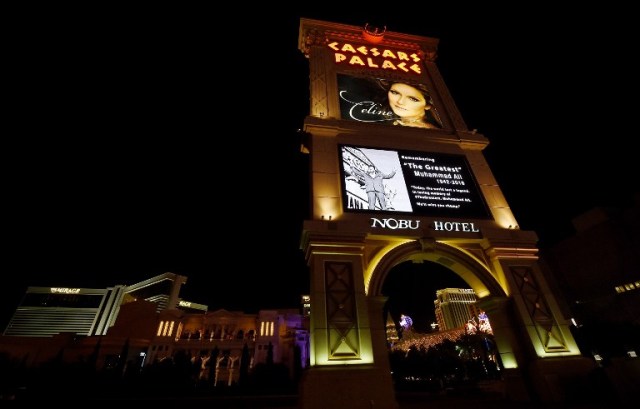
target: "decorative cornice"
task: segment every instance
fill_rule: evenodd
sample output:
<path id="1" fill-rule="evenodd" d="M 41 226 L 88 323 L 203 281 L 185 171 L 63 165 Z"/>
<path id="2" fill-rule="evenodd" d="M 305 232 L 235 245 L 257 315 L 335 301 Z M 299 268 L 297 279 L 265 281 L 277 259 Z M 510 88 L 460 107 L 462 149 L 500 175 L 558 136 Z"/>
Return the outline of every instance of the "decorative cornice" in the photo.
<path id="1" fill-rule="evenodd" d="M 311 46 L 322 46 L 328 44 L 329 40 L 326 34 L 323 30 L 312 29 L 308 29 L 302 36 L 302 40 L 300 44 L 300 49 L 308 59 Z"/>
<path id="2" fill-rule="evenodd" d="M 491 258 L 500 259 L 521 259 L 538 260 L 538 248 L 508 247 L 492 247 L 487 249 L 487 253 Z"/>

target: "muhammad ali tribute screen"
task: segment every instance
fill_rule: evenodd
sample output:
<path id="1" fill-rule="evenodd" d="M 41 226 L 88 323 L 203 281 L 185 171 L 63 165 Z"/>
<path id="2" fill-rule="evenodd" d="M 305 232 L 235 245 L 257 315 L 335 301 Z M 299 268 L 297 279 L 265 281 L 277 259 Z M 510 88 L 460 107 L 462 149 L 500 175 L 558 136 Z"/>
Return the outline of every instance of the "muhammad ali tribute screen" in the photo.
<path id="1" fill-rule="evenodd" d="M 484 202 L 464 156 L 403 150 L 386 150 L 347 145 L 339 145 L 339 151 L 341 166 L 343 201 L 347 212 L 396 212 L 420 215 L 474 218 L 490 218 L 489 212 Z"/>

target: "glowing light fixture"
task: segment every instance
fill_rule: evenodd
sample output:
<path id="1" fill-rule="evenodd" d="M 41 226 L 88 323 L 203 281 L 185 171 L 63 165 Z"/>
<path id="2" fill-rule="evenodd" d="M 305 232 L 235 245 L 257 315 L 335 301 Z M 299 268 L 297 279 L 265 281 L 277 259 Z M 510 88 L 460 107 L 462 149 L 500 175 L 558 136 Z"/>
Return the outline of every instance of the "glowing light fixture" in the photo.
<path id="1" fill-rule="evenodd" d="M 377 44 L 383 41 L 386 30 L 386 25 L 382 28 L 370 26 L 367 22 L 363 29 L 362 35 L 365 40 L 373 44 Z"/>

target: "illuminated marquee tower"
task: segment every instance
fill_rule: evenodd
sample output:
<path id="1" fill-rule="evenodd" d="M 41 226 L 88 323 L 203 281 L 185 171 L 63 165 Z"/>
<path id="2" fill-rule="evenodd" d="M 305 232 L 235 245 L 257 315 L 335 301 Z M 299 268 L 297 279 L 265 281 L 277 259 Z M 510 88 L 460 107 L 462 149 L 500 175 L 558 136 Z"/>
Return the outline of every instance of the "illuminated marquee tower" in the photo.
<path id="1" fill-rule="evenodd" d="M 308 137 L 301 149 L 310 154 L 312 189 L 312 217 L 303 224 L 302 245 L 311 273 L 311 369 L 306 373 L 302 388 L 303 408 L 396 408 L 385 341 L 382 288 L 386 275 L 395 265 L 407 261 L 432 261 L 445 266 L 465 280 L 478 296 L 478 306 L 489 314 L 504 368 L 506 390 L 511 399 L 530 399 L 526 390 L 533 390 L 542 400 L 559 400 L 559 387 L 548 380 L 561 380 L 591 364 L 582 357 L 538 264 L 537 236 L 533 231 L 521 231 L 482 153 L 489 141 L 481 134 L 468 130 L 435 64 L 437 39 L 313 20 L 301 19 L 298 48 L 308 57 L 310 68 L 310 112 L 303 127 Z"/>

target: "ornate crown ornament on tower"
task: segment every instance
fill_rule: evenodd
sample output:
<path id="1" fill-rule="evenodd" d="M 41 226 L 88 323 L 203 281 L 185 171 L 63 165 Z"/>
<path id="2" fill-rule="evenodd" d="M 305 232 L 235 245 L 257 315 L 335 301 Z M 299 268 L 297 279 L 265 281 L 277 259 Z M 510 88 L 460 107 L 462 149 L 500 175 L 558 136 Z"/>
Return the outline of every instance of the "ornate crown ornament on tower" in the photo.
<path id="1" fill-rule="evenodd" d="M 370 26 L 367 22 L 363 29 L 362 34 L 363 38 L 370 43 L 377 44 L 383 41 L 386 30 L 386 25 L 382 28 Z"/>

